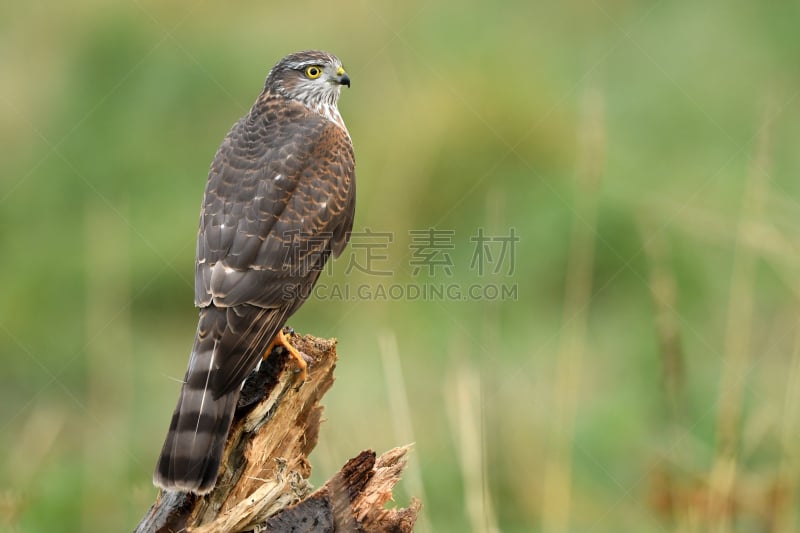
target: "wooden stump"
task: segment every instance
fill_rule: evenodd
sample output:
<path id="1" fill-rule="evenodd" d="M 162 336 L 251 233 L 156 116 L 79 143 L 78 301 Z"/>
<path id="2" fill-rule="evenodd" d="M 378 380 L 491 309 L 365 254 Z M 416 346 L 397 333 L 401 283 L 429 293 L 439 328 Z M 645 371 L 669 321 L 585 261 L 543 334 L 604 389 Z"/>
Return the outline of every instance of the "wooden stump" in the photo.
<path id="1" fill-rule="evenodd" d="M 336 360 L 336 341 L 293 335 L 290 340 L 296 348 L 311 358 L 306 383 L 299 383 L 295 365 L 281 348 L 276 348 L 260 368 L 252 373 L 245 383 L 226 446 L 216 487 L 206 496 L 160 490 L 154 504 L 136 528 L 136 532 L 280 532 L 411 532 L 421 503 L 414 498 L 407 509 L 383 509 L 405 466 L 408 446 L 391 450 L 378 457 L 370 450 L 362 452 L 348 462 L 318 490 L 314 491 L 307 480 L 311 472 L 308 456 L 316 445 L 322 413 L 321 398 L 333 385 Z"/>

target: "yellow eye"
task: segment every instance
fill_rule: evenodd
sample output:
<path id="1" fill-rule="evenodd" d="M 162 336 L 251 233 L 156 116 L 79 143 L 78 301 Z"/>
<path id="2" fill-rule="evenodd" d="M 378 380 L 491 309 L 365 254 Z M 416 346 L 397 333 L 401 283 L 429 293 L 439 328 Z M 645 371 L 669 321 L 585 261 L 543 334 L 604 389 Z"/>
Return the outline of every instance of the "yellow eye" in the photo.
<path id="1" fill-rule="evenodd" d="M 310 79 L 316 79 L 320 77 L 322 73 L 322 68 L 319 66 L 313 65 L 305 68 L 305 75 Z"/>

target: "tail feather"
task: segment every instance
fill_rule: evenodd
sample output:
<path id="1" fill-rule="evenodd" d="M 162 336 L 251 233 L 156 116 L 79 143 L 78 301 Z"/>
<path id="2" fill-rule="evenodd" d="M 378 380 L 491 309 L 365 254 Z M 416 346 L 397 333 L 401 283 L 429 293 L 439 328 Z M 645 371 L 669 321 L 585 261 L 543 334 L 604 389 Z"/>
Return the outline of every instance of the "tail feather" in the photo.
<path id="1" fill-rule="evenodd" d="M 178 406 L 174 412 L 170 426 L 154 476 L 154 483 L 163 489 L 185 491 L 203 494 L 209 492 L 215 484 L 225 444 L 239 395 L 239 391 L 235 390 L 215 399 L 209 390 L 190 390 L 185 384 L 180 396 Z"/>
<path id="2" fill-rule="evenodd" d="M 224 448 L 240 393 L 241 382 L 262 357 L 268 344 L 281 327 L 283 315 L 250 306 L 241 306 L 237 309 L 210 306 L 201 310 L 197 333 L 185 379 L 153 477 L 154 484 L 163 489 L 204 494 L 212 490 L 216 482 Z"/>

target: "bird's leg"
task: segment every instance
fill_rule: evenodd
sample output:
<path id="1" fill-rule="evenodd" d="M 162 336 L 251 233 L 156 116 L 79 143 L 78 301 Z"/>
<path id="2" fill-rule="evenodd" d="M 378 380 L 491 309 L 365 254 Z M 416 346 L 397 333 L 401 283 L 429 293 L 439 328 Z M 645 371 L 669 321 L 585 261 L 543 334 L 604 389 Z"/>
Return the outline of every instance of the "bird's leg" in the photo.
<path id="1" fill-rule="evenodd" d="M 265 360 L 269 357 L 274 349 L 278 347 L 286 348 L 290 346 L 288 343 L 288 339 L 285 332 L 283 331 L 287 331 L 289 336 L 295 335 L 294 329 L 286 325 L 272 340 L 265 351 L 262 359 Z"/>
<path id="2" fill-rule="evenodd" d="M 264 355 L 264 359 L 266 359 L 272 351 L 275 348 L 279 346 L 287 350 L 291 356 L 295 359 L 300 368 L 301 378 L 301 382 L 305 382 L 307 375 L 307 369 L 308 363 L 306 360 L 306 356 L 291 345 L 283 329 L 282 328 L 269 345 Z M 295 332 L 289 328 L 284 328 L 289 330 L 290 335 Z"/>

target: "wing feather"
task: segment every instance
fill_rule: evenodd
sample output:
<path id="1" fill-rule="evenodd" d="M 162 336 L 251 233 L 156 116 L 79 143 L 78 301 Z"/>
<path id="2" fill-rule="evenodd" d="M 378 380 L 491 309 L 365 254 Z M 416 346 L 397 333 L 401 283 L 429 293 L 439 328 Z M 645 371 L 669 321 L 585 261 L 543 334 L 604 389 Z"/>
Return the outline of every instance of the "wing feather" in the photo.
<path id="1" fill-rule="evenodd" d="M 195 304 L 202 307 L 212 304 L 225 307 L 246 304 L 267 308 L 285 307 L 286 285 L 307 285 L 317 279 L 309 273 L 322 268 L 330 254 L 338 255 L 347 243 L 353 220 L 355 190 L 353 149 L 346 131 L 300 104 L 286 101 L 258 106 L 234 126 L 221 145 L 212 164 L 203 203 L 198 237 L 195 288 Z"/>

